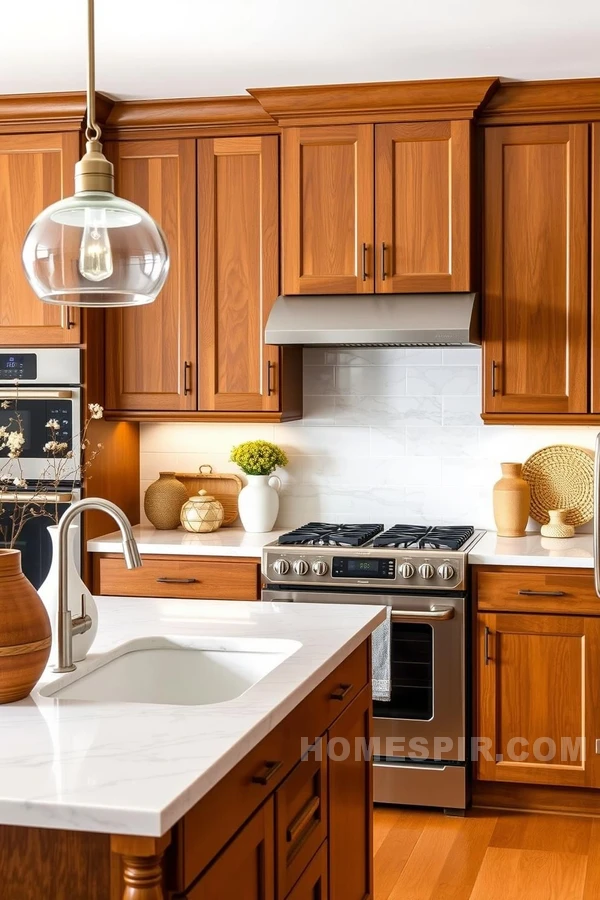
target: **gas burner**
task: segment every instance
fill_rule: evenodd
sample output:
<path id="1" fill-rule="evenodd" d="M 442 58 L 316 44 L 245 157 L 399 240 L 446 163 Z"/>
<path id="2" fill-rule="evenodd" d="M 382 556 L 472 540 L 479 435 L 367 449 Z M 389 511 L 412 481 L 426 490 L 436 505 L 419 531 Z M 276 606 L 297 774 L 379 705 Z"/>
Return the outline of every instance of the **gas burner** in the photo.
<path id="1" fill-rule="evenodd" d="M 380 524 L 354 524 L 350 525 L 318 523 L 313 522 L 285 534 L 278 539 L 278 545 L 298 545 L 352 547 L 358 547 L 367 543 L 383 530 L 384 526 Z"/>
<path id="2" fill-rule="evenodd" d="M 474 535 L 474 528 L 470 526 L 439 526 L 435 527 L 402 525 L 395 525 L 384 533 L 377 536 L 373 542 L 373 547 L 389 547 L 405 549 L 427 549 L 457 551 Z"/>

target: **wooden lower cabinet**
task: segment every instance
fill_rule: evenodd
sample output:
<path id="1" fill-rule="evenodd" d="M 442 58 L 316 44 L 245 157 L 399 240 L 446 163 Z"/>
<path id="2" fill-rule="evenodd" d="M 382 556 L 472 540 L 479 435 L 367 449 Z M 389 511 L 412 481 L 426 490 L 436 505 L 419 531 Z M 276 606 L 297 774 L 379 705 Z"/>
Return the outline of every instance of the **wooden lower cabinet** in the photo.
<path id="1" fill-rule="evenodd" d="M 372 731 L 372 693 L 370 683 L 361 692 L 328 732 L 329 752 L 329 895 L 332 900 L 366 900 L 373 896 L 372 810 L 372 767 L 365 757 L 364 747 L 368 747 Z"/>
<path id="2" fill-rule="evenodd" d="M 600 757 L 596 752 L 596 741 L 600 736 L 600 679 L 598 675 L 600 655 L 600 618 L 591 616 L 502 613 L 478 613 L 477 618 L 477 718 L 476 733 L 481 741 L 476 767 L 478 778 L 486 781 L 512 782 L 569 787 L 600 787 Z"/>
<path id="3" fill-rule="evenodd" d="M 238 900 L 243 896 L 245 900 L 275 900 L 274 843 L 274 805 L 272 797 L 248 822 L 208 870 L 186 894 L 187 900 Z"/>

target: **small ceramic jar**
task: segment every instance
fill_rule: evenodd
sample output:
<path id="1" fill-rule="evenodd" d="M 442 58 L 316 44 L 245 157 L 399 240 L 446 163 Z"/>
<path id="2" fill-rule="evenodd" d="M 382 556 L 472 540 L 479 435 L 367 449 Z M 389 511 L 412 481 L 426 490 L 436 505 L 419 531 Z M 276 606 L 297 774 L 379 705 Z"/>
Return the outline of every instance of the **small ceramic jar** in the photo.
<path id="1" fill-rule="evenodd" d="M 548 510 L 549 522 L 541 526 L 541 534 L 546 537 L 553 538 L 568 538 L 574 536 L 574 526 L 566 522 L 566 518 L 569 512 L 567 509 L 561 509 L 557 510 Z"/>
<path id="2" fill-rule="evenodd" d="M 224 518 L 224 508 L 220 501 L 210 495 L 204 490 L 200 490 L 197 495 L 192 496 L 183 505 L 181 511 L 181 523 L 186 530 L 193 533 L 206 533 L 215 531 L 220 528 Z"/>

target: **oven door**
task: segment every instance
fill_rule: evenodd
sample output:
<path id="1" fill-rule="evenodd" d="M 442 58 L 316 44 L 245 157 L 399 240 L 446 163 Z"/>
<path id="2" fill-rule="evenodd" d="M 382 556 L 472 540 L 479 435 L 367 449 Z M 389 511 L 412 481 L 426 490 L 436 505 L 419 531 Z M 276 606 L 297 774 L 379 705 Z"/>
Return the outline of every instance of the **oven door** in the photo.
<path id="1" fill-rule="evenodd" d="M 374 735 L 379 741 L 382 757 L 449 760 L 460 762 L 465 761 L 465 609 L 466 599 L 464 594 L 411 595 L 279 589 L 263 591 L 262 600 L 371 605 L 389 605 L 392 609 L 392 691 L 390 702 L 374 702 Z"/>
<path id="2" fill-rule="evenodd" d="M 18 413 L 26 440 L 20 461 L 24 477 L 31 480 L 49 477 L 44 475 L 49 462 L 43 451 L 44 445 L 51 437 L 60 442 L 65 442 L 77 457 L 79 447 L 73 447 L 73 439 L 80 431 L 80 388 L 38 388 L 20 387 L 17 394 L 17 388 L 13 387 L 0 386 L 0 401 L 6 401 L 10 404 L 7 409 L 0 408 L 0 426 L 4 426 L 10 430 L 16 430 L 14 419 Z M 59 422 L 59 430 L 51 433 L 45 425 L 51 418 Z M 3 456 L 7 455 L 8 451 L 4 451 Z"/>
<path id="3" fill-rule="evenodd" d="M 52 544 L 47 528 L 52 524 L 52 520 L 43 516 L 30 518 L 23 527 L 13 548 L 21 551 L 21 559 L 23 572 L 36 589 L 40 587 L 49 573 L 53 554 Z M 64 491 L 56 495 L 58 502 L 56 507 L 59 519 L 73 502 L 80 497 L 79 491 L 68 492 Z M 18 499 L 14 502 L 3 502 L 0 514 L 0 526 L 10 526 L 11 517 Z M 78 552 L 78 556 L 75 561 L 79 571 L 81 554 L 80 541 L 75 540 L 75 546 Z M 0 539 L 0 549 L 9 546 Z M 75 520 L 73 527 L 79 528 L 79 520 Z M 55 495 L 48 495 L 52 503 Z"/>

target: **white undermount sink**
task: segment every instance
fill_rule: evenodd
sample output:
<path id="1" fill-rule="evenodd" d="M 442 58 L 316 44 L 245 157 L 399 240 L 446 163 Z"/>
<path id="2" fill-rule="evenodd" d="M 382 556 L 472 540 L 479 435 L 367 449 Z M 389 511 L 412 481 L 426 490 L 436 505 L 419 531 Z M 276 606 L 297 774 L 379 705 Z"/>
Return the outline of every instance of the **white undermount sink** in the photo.
<path id="1" fill-rule="evenodd" d="M 182 705 L 203 705 L 220 703 L 237 698 L 294 653 L 302 644 L 292 640 L 215 637 L 167 637 L 135 638 L 112 651 L 78 664 L 76 671 L 63 676 L 41 690 L 41 696 L 62 700 Z"/>

